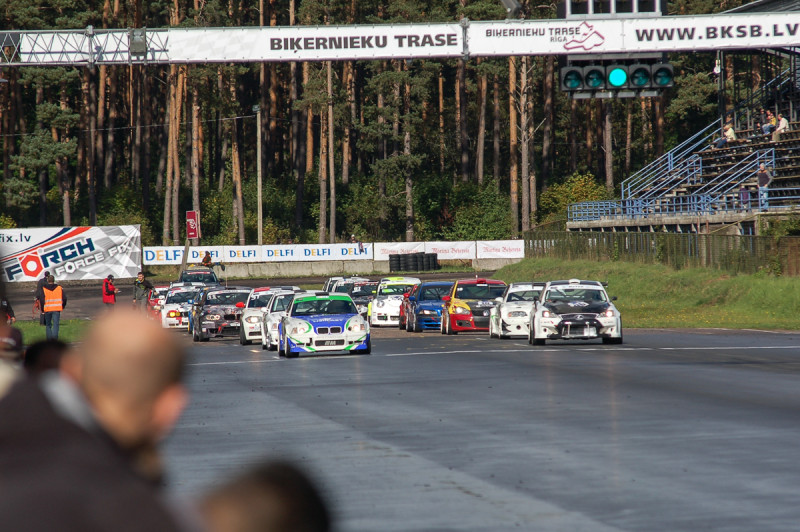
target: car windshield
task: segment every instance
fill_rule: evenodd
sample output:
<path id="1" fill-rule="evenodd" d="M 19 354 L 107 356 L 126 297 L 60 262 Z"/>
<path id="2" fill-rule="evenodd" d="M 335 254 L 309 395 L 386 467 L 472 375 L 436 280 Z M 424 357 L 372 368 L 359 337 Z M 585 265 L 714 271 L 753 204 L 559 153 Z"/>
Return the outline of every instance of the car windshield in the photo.
<path id="1" fill-rule="evenodd" d="M 604 302 L 608 300 L 604 291 L 599 289 L 591 288 L 572 288 L 559 286 L 551 288 L 547 293 L 545 297 L 545 301 L 551 303 L 582 301 L 588 303 Z"/>
<path id="2" fill-rule="evenodd" d="M 166 304 L 177 304 L 186 303 L 196 295 L 196 292 L 189 290 L 184 290 L 170 293 L 166 299 Z"/>
<path id="3" fill-rule="evenodd" d="M 378 291 L 378 295 L 402 295 L 409 291 L 413 288 L 414 284 L 393 284 L 391 285 L 385 285 L 381 287 Z"/>
<path id="4" fill-rule="evenodd" d="M 345 314 L 358 314 L 356 308 L 350 300 L 340 299 L 313 299 L 311 300 L 305 300 L 296 302 L 292 310 L 292 316 L 324 315 Z"/>
<path id="5" fill-rule="evenodd" d="M 507 302 L 524 301 L 530 302 L 534 300 L 534 297 L 539 296 L 542 290 L 525 290 L 523 291 L 515 291 L 508 294 L 506 300 Z"/>
<path id="6" fill-rule="evenodd" d="M 419 299 L 421 301 L 439 301 L 443 297 L 449 293 L 451 286 L 431 286 L 429 287 L 424 287 L 420 290 Z"/>
<path id="7" fill-rule="evenodd" d="M 375 294 L 377 290 L 378 283 L 369 283 L 371 284 L 358 285 L 354 285 L 351 292 L 351 297 L 367 297 Z"/>
<path id="8" fill-rule="evenodd" d="M 272 306 L 272 312 L 281 312 L 286 310 L 293 299 L 294 298 L 294 294 L 275 295 Z"/>
<path id="9" fill-rule="evenodd" d="M 215 274 L 211 272 L 183 272 L 179 281 L 180 282 L 203 283 L 217 283 L 218 280 Z"/>
<path id="10" fill-rule="evenodd" d="M 247 308 L 261 308 L 266 307 L 272 295 L 266 291 L 261 293 L 253 293 L 250 297 L 248 301 Z"/>
<path id="11" fill-rule="evenodd" d="M 341 283 L 334 288 L 334 292 L 339 293 L 347 293 L 352 285 L 352 283 Z"/>
<path id="12" fill-rule="evenodd" d="M 501 297 L 506 287 L 505 285 L 473 284 L 466 284 L 457 286 L 455 297 L 461 299 L 487 300 Z"/>
<path id="13" fill-rule="evenodd" d="M 249 292 L 241 291 L 225 291 L 223 292 L 212 292 L 208 294 L 206 302 L 207 305 L 234 305 L 240 302 L 245 303 L 249 296 Z"/>

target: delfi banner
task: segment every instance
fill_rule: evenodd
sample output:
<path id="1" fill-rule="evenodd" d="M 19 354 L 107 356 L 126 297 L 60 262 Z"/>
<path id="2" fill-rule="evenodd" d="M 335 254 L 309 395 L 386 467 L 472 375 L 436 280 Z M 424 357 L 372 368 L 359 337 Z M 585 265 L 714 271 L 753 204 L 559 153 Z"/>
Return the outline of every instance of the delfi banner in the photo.
<path id="1" fill-rule="evenodd" d="M 37 281 L 47 271 L 59 281 L 70 280 L 101 280 L 112 274 L 118 278 L 134 278 L 139 270 L 142 259 L 140 225 L 125 226 L 75 227 L 61 227 L 0 230 L 0 266 L 3 280 L 7 282 Z"/>
<path id="2" fill-rule="evenodd" d="M 425 242 L 425 253 L 436 253 L 439 260 L 471 260 L 476 258 L 476 241 L 452 242 Z"/>
<path id="3" fill-rule="evenodd" d="M 335 260 L 373 260 L 373 245 L 369 243 L 349 244 L 308 244 L 286 245 L 271 245 L 262 247 L 262 260 L 266 262 L 330 261 Z"/>
<path id="4" fill-rule="evenodd" d="M 219 262 L 228 263 L 236 263 L 261 262 L 261 250 L 259 245 L 251 245 L 249 246 L 225 246 L 221 261 Z"/>
<path id="5" fill-rule="evenodd" d="M 143 248 L 144 265 L 178 265 L 182 264 L 184 250 L 184 246 L 147 246 Z"/>
<path id="6" fill-rule="evenodd" d="M 515 258 L 525 258 L 525 240 L 518 240 L 477 241 L 477 259 L 500 258 L 504 259 Z"/>
<path id="7" fill-rule="evenodd" d="M 423 253 L 425 252 L 425 242 L 400 242 L 398 243 L 375 243 L 374 260 L 384 261 L 388 261 L 391 254 L 400 254 Z"/>
<path id="8" fill-rule="evenodd" d="M 225 252 L 226 246 L 193 246 L 189 248 L 189 255 L 187 259 L 187 265 L 200 265 L 207 250 L 209 252 L 214 263 L 221 262 L 225 262 Z"/>

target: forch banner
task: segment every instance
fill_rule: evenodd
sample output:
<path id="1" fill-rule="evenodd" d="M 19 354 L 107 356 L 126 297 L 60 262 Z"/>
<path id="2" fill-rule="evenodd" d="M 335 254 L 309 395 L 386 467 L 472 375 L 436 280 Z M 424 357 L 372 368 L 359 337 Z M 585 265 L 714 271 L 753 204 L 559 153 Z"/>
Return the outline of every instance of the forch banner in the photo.
<path id="1" fill-rule="evenodd" d="M 125 226 L 77 227 L 64 227 L 0 230 L 0 267 L 4 282 L 37 281 L 46 270 L 59 281 L 68 280 L 105 279 L 110 273 L 119 278 L 134 278 L 140 267 L 142 256 L 140 225 Z"/>

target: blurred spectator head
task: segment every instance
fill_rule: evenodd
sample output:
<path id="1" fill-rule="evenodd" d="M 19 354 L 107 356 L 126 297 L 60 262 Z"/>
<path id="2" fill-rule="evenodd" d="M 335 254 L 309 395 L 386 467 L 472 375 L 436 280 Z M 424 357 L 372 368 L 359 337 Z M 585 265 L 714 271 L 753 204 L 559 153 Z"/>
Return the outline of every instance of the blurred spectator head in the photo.
<path id="1" fill-rule="evenodd" d="M 7 361 L 18 361 L 22 358 L 23 348 L 23 342 L 22 335 L 19 329 L 5 324 L 0 324 L 0 359 Z"/>
<path id="2" fill-rule="evenodd" d="M 26 372 L 29 376 L 35 377 L 46 371 L 59 369 L 62 358 L 69 348 L 67 344 L 57 339 L 38 341 L 27 348 L 25 355 L 23 365 Z"/>
<path id="3" fill-rule="evenodd" d="M 331 520 L 329 511 L 318 489 L 307 475 L 291 463 L 283 461 L 274 461 L 264 463 L 246 472 L 208 494 L 201 504 L 201 509 L 210 532 L 327 532 L 331 530 Z"/>

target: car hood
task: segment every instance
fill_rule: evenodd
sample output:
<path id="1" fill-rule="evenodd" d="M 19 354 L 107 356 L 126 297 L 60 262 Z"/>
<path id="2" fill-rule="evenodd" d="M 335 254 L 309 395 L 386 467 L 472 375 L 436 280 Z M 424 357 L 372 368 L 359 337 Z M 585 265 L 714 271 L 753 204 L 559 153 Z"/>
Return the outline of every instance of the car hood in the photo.
<path id="1" fill-rule="evenodd" d="M 559 315 L 566 314 L 597 314 L 607 310 L 611 305 L 607 302 L 603 302 L 591 303 L 579 301 L 564 301 L 566 302 L 550 303 L 545 303 L 544 307 Z"/>
<path id="2" fill-rule="evenodd" d="M 169 311 L 173 310 L 188 311 L 192 308 L 190 304 L 181 304 L 169 303 L 171 304 L 166 304 L 162 306 L 162 310 Z"/>
<path id="3" fill-rule="evenodd" d="M 203 311 L 207 313 L 233 314 L 240 314 L 242 309 L 240 309 L 234 306 L 215 305 L 203 306 Z"/>
<path id="4" fill-rule="evenodd" d="M 373 301 L 374 302 L 382 301 L 387 304 L 400 305 L 404 299 L 403 295 L 393 294 L 394 295 L 380 296 L 376 296 Z"/>
<path id="5" fill-rule="evenodd" d="M 468 306 L 472 310 L 485 310 L 490 309 L 496 306 L 496 301 L 492 300 L 460 300 Z"/>
<path id="6" fill-rule="evenodd" d="M 322 315 L 294 316 L 290 318 L 306 321 L 316 327 L 321 326 L 334 326 L 338 325 L 342 327 L 352 318 L 359 315 L 357 314 L 349 314 Z"/>
<path id="7" fill-rule="evenodd" d="M 515 301 L 511 302 L 503 303 L 503 310 L 507 311 L 524 310 L 529 311 L 533 306 L 535 302 L 529 301 Z"/>
<path id="8" fill-rule="evenodd" d="M 420 301 L 415 307 L 419 310 L 427 309 L 428 310 L 441 310 L 444 306 L 444 301 L 436 301 L 430 300 L 432 301 Z"/>

